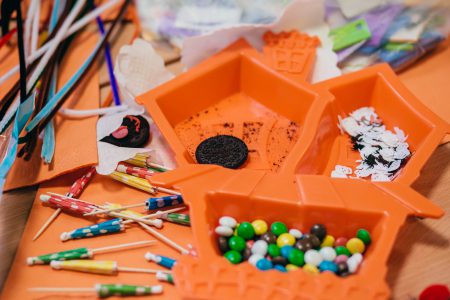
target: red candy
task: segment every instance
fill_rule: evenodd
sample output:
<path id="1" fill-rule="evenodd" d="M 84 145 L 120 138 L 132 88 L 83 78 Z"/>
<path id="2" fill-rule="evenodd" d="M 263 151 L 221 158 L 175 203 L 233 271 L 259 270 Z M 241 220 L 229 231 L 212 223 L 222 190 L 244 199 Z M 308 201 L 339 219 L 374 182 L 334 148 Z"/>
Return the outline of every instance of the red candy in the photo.
<path id="1" fill-rule="evenodd" d="M 335 241 L 334 247 L 343 246 L 345 247 L 348 240 L 347 238 L 343 237 L 338 237 Z"/>

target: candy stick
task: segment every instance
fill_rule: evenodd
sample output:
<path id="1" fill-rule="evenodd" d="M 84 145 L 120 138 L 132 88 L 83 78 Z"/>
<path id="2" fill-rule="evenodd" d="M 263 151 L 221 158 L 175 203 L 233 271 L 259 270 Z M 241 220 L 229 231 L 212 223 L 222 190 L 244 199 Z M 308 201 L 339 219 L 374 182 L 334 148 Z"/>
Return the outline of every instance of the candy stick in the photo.
<path id="1" fill-rule="evenodd" d="M 92 177 L 95 173 L 95 167 L 91 167 L 88 172 L 74 182 L 70 188 L 68 194 L 67 192 L 66 196 L 73 197 L 79 197 L 82 192 Z M 61 208 L 57 208 L 53 214 L 52 214 L 38 231 L 35 235 L 32 240 L 36 240 L 49 226 L 58 216 L 59 214 L 62 210 Z"/>
<path id="2" fill-rule="evenodd" d="M 115 275 L 120 272 L 145 273 L 155 274 L 161 270 L 145 269 L 141 268 L 125 267 L 119 267 L 117 261 L 109 261 L 75 260 L 71 260 L 69 261 L 53 261 L 49 264 L 53 269 L 60 270 L 68 270 L 88 273 L 108 275 Z"/>
<path id="3" fill-rule="evenodd" d="M 183 203 L 183 199 L 181 195 L 171 195 L 173 196 L 168 196 L 160 197 L 150 198 L 146 201 L 146 205 L 148 210 L 152 210 L 160 208 L 173 206 L 178 205 Z"/>
<path id="4" fill-rule="evenodd" d="M 94 288 L 87 288 L 83 287 L 73 288 L 47 287 L 37 288 L 33 288 L 27 289 L 31 292 L 47 292 L 70 293 L 76 293 L 95 292 L 99 298 L 104 298 L 112 296 L 141 296 L 146 295 L 161 294 L 163 290 L 163 287 L 159 285 L 151 286 L 138 286 L 134 285 L 112 284 L 96 284 Z"/>
<path id="5" fill-rule="evenodd" d="M 152 261 L 158 264 L 159 265 L 164 267 L 168 269 L 172 269 L 175 264 L 176 264 L 176 260 L 173 259 L 168 257 L 154 254 L 150 252 L 145 253 L 145 257 L 148 261 Z"/>
<path id="6" fill-rule="evenodd" d="M 138 242 L 115 245 L 100 248 L 92 249 L 84 248 L 86 247 L 80 248 L 72 249 L 64 251 L 36 256 L 27 258 L 27 265 L 48 264 L 54 260 L 72 260 L 88 258 L 92 258 L 95 254 L 99 252 L 110 251 L 128 247 L 133 247 L 147 245 L 154 243 L 154 240 L 148 241 L 142 241 Z"/>
<path id="7" fill-rule="evenodd" d="M 149 158 L 150 156 L 149 154 L 141 153 L 140 154 L 136 154 L 136 156 L 126 161 L 127 162 L 134 165 L 141 167 L 145 167 L 155 169 L 156 171 L 163 172 L 169 171 L 173 169 L 171 169 L 162 165 L 151 162 Z"/>
<path id="8" fill-rule="evenodd" d="M 156 273 L 156 276 L 157 280 L 172 283 L 170 284 L 174 284 L 174 281 L 172 273 L 168 273 L 160 271 Z"/>

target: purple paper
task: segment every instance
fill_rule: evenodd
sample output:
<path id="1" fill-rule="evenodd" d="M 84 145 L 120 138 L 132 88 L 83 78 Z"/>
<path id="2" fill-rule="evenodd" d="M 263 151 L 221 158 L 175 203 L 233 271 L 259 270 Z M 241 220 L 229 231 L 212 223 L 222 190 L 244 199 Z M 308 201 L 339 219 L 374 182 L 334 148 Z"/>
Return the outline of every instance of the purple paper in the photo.
<path id="1" fill-rule="evenodd" d="M 391 23 L 398 14 L 405 8 L 401 5 L 387 5 L 373 10 L 369 12 L 362 15 L 361 17 L 365 18 L 367 24 L 372 33 L 372 37 L 367 41 L 367 46 L 378 46 L 381 42 L 384 35 L 389 27 Z"/>
<path id="2" fill-rule="evenodd" d="M 336 53 L 338 58 L 338 63 L 339 63 L 344 60 L 352 54 L 357 50 L 368 41 L 366 40 L 365 40 L 358 43 L 346 48 L 341 50 Z"/>

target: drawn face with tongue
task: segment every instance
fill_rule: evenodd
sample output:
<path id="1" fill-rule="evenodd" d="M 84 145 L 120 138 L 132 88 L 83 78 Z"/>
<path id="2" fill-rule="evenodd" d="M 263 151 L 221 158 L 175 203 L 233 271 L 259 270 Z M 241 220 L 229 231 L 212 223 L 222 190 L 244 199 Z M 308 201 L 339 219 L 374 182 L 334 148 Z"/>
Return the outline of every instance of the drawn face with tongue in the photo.
<path id="1" fill-rule="evenodd" d="M 123 119 L 121 126 L 114 131 L 109 135 L 100 140 L 120 147 L 127 147 L 136 148 L 144 146 L 149 141 L 150 137 L 150 125 L 144 117 L 140 116 L 127 115 Z"/>

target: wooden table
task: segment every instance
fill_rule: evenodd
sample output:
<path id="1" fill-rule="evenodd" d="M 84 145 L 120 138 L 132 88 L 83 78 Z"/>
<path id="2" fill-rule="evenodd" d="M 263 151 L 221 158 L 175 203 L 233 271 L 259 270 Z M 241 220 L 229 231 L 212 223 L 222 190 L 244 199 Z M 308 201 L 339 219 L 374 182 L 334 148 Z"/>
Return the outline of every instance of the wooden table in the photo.
<path id="1" fill-rule="evenodd" d="M 392 289 L 394 299 L 414 299 L 427 286 L 434 283 L 441 283 L 450 284 L 450 219 L 447 215 L 439 220 L 425 220 L 411 219 L 400 232 L 395 246 L 392 252 L 388 263 L 390 272 L 387 276 L 387 280 Z M 0 289 L 2 287 L 22 234 L 37 188 L 33 187 L 6 193 L 0 203 Z M 446 144 L 437 149 L 423 170 L 422 176 L 415 182 L 413 187 L 422 194 L 442 207 L 446 212 L 450 212 L 450 144 Z M 177 62 L 170 65 L 169 69 L 175 74 L 179 74 L 183 66 Z M 165 60 L 173 60 L 174 56 L 166 53 Z M 106 80 L 104 75 L 101 83 Z"/>

